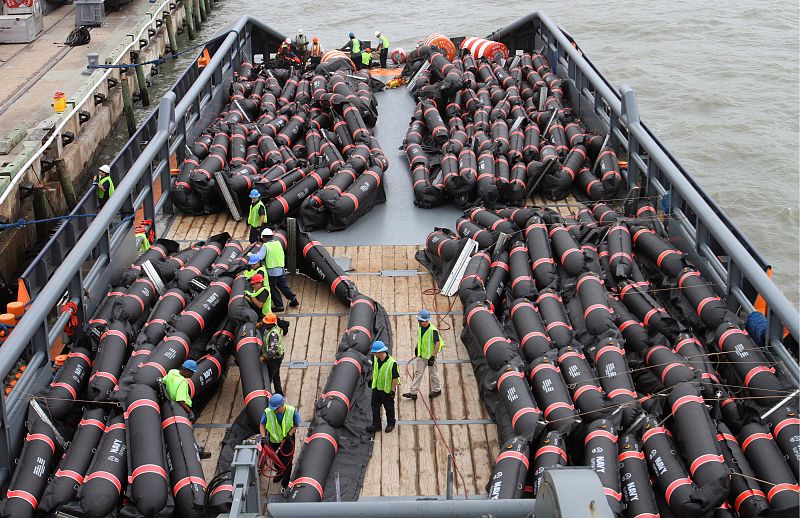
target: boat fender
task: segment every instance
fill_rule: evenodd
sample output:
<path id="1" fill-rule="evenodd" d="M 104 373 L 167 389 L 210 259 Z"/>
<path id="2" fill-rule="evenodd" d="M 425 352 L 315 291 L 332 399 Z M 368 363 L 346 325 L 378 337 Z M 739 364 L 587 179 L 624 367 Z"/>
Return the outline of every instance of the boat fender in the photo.
<path id="1" fill-rule="evenodd" d="M 557 351 L 552 351 L 547 354 L 534 360 L 529 366 L 528 378 L 536 401 L 542 408 L 542 415 L 546 421 L 548 429 L 570 434 L 581 421 L 576 414 L 574 403 L 557 363 Z"/>
<path id="2" fill-rule="evenodd" d="M 307 437 L 304 439 L 293 478 L 289 485 L 288 502 L 321 502 L 324 495 L 324 489 L 333 460 L 338 451 L 339 434 L 337 429 L 331 426 L 321 419 L 317 418 L 309 429 Z"/>
<path id="3" fill-rule="evenodd" d="M 586 348 L 586 355 L 593 360 L 595 369 L 598 374 L 598 380 L 608 399 L 612 401 L 616 409 L 621 409 L 622 415 L 622 424 L 623 428 L 629 427 L 639 419 L 642 413 L 642 408 L 638 400 L 638 396 L 631 375 L 624 349 L 620 345 L 619 340 L 612 338 L 606 338 Z"/>
<path id="4" fill-rule="evenodd" d="M 128 355 L 129 339 L 132 331 L 130 325 L 123 321 L 113 321 L 101 336 L 98 351 L 94 361 L 92 370 L 87 389 L 86 398 L 95 401 L 107 401 L 115 388 L 118 384 L 125 360 Z"/>
<path id="5" fill-rule="evenodd" d="M 528 478 L 530 482 L 530 489 L 531 497 L 535 498 L 540 488 L 544 474 L 545 469 L 557 468 L 561 466 L 567 465 L 566 437 L 563 433 L 556 431 L 548 431 L 546 434 L 542 435 L 533 454 L 532 465 L 528 474 Z"/>
<path id="6" fill-rule="evenodd" d="M 157 393 L 152 387 L 136 383 L 130 388 L 126 400 L 125 422 L 130 470 L 128 481 L 131 487 L 130 496 L 133 504 L 138 512 L 145 516 L 154 516 L 161 512 L 167 504 L 168 488 L 167 474 L 165 470 L 164 445 L 161 427 L 162 422 L 160 406 Z"/>
<path id="7" fill-rule="evenodd" d="M 761 485 L 769 503 L 771 510 L 797 513 L 800 503 L 800 488 L 794 475 L 788 466 L 786 460 L 774 440 L 767 427 L 757 423 L 750 423 L 743 426 L 738 436 L 738 442 L 757 478 L 764 481 Z"/>
<path id="8" fill-rule="evenodd" d="M 530 448 L 527 440 L 522 437 L 514 437 L 505 444 L 498 455 L 491 475 L 487 484 L 488 500 L 504 499 L 517 499 L 522 497 L 530 463 Z"/>
<path id="9" fill-rule="evenodd" d="M 512 245 L 509 255 L 510 277 L 510 287 L 513 298 L 517 299 L 524 298 L 534 301 L 538 293 L 533 279 L 528 248 L 523 241 L 516 241 Z"/>
<path id="10" fill-rule="evenodd" d="M 489 368 L 497 371 L 517 357 L 516 348 L 506 336 L 502 327 L 494 314 L 483 303 L 471 303 L 465 309 L 467 327 L 483 351 Z"/>
<path id="11" fill-rule="evenodd" d="M 126 430 L 126 425 L 123 414 L 109 418 L 102 437 L 92 458 L 91 464 L 78 491 L 82 516 L 89 518 L 101 518 L 109 515 L 116 509 L 128 483 L 127 475 L 128 471 L 128 456 Z M 160 436 L 159 432 L 155 433 Z"/>
<path id="12" fill-rule="evenodd" d="M 534 442 L 544 430 L 544 423 L 541 417 L 541 412 L 538 407 L 524 373 L 517 370 L 513 365 L 509 364 L 498 371 L 497 380 L 497 391 L 508 416 L 515 435 L 523 437 L 530 442 Z"/>

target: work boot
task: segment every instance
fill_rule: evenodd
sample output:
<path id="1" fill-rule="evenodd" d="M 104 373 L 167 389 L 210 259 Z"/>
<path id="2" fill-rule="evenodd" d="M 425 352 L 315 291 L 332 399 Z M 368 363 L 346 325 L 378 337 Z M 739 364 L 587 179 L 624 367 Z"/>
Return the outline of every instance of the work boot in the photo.
<path id="1" fill-rule="evenodd" d="M 411 400 L 415 400 L 417 399 L 417 395 L 409 392 L 410 393 L 406 393 L 402 394 L 403 397 Z"/>
<path id="2" fill-rule="evenodd" d="M 272 312 L 275 313 L 280 313 L 285 311 L 285 308 L 283 307 L 274 307 L 273 305 Z"/>
<path id="3" fill-rule="evenodd" d="M 373 434 L 379 430 L 380 430 L 380 426 L 377 426 L 371 425 L 367 427 L 366 430 L 368 433 Z"/>
<path id="4" fill-rule="evenodd" d="M 289 490 L 288 487 L 282 487 L 280 491 L 281 496 L 286 497 L 284 498 L 288 497 Z"/>
<path id="5" fill-rule="evenodd" d="M 296 298 L 291 301 L 290 300 L 289 306 L 292 307 L 298 307 L 300 304 L 299 300 Z"/>
<path id="6" fill-rule="evenodd" d="M 395 426 L 395 424 L 388 424 L 385 429 L 384 432 L 386 433 L 390 433 L 394 430 Z"/>
<path id="7" fill-rule="evenodd" d="M 207 459 L 211 457 L 211 452 L 206 450 L 204 448 L 200 450 L 199 454 L 199 458 L 202 459 Z"/>
<path id="8" fill-rule="evenodd" d="M 440 391 L 434 391 L 429 394 L 429 398 L 432 399 L 440 396 L 443 393 Z"/>

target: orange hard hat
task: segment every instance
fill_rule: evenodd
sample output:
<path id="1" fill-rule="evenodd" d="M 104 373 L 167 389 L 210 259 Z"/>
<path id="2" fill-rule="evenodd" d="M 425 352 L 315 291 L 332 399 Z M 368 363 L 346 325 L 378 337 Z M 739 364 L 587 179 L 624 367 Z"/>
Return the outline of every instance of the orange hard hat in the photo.
<path id="1" fill-rule="evenodd" d="M 260 283 L 264 281 L 264 278 L 262 274 L 256 274 L 251 277 L 251 283 Z"/>
<path id="2" fill-rule="evenodd" d="M 277 318 L 276 314 L 272 313 L 268 313 L 267 315 L 263 317 L 263 322 L 266 324 L 276 324 L 277 322 Z"/>
<path id="3" fill-rule="evenodd" d="M 315 44 L 316 43 L 318 42 L 318 38 L 317 37 L 313 37 L 312 40 Z"/>

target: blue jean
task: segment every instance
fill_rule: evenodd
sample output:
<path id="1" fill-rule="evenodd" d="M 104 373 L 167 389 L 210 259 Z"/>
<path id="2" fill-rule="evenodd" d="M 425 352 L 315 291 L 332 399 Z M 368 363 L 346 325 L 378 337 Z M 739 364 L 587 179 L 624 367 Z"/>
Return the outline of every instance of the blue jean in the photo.
<path id="1" fill-rule="evenodd" d="M 285 274 L 278 276 L 270 276 L 268 277 L 272 299 L 273 308 L 280 309 L 284 307 L 283 301 L 281 296 L 281 292 L 290 301 L 295 300 L 296 296 L 289 286 Z"/>

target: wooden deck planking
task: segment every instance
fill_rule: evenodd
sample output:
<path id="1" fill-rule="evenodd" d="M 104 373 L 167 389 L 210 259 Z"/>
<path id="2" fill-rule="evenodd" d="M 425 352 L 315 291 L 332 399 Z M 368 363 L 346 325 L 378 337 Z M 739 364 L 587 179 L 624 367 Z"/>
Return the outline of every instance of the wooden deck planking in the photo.
<path id="1" fill-rule="evenodd" d="M 452 452 L 460 474 L 455 475 L 454 490 L 459 494 L 482 494 L 497 450 L 495 425 L 475 424 L 440 424 L 438 428 L 430 424 L 400 424 L 392 434 L 376 433 L 372 457 L 367 468 L 362 496 L 402 496 L 444 494 L 446 489 L 447 452 Z M 302 275 L 289 275 L 289 282 L 301 301 L 300 308 L 287 308 L 286 316 L 292 326 L 285 339 L 286 355 L 281 374 L 287 400 L 296 403 L 303 419 L 308 421 L 313 418 L 314 404 L 322 390 L 331 370 L 331 366 L 309 366 L 304 369 L 288 369 L 289 361 L 334 362 L 340 338 L 347 324 L 347 308 L 332 296 L 328 288 Z M 350 276 L 360 291 L 382 303 L 389 312 L 405 312 L 413 314 L 390 316 L 394 337 L 394 356 L 403 363 L 413 358 L 417 324 L 413 313 L 424 307 L 436 312 L 461 312 L 460 301 L 434 294 L 435 282 L 429 275 L 395 277 L 363 274 L 388 270 L 422 270 L 414 257 L 417 246 L 376 247 L 335 247 L 330 250 L 334 257 L 349 257 L 355 274 Z M 444 395 L 433 401 L 432 410 L 435 418 L 449 420 L 480 419 L 486 417 L 471 367 L 468 363 L 440 364 L 439 368 L 443 379 Z M 233 363 L 220 392 L 210 401 L 197 423 L 231 423 L 242 409 L 243 403 L 237 368 Z M 206 216 L 200 224 L 195 217 L 176 221 L 168 235 L 181 240 L 201 240 L 220 231 L 239 233 L 244 225 L 231 226 L 229 218 L 221 216 L 215 219 Z M 469 357 L 460 341 L 461 315 L 436 315 L 446 349 L 438 356 L 444 360 L 463 360 Z M 402 421 L 432 419 L 424 403 L 429 404 L 429 380 L 426 374 L 416 403 L 398 397 L 397 416 Z M 219 454 L 219 444 L 225 433 L 225 428 L 202 428 L 197 430 L 198 443 L 212 451 L 212 458 L 203 461 L 207 479 L 212 478 Z M 411 369 L 401 364 L 402 392 L 407 390 L 411 382 Z M 278 485 L 264 478 L 261 488 L 268 494 L 276 494 Z M 298 451 L 307 432 L 304 427 L 298 434 Z"/>

